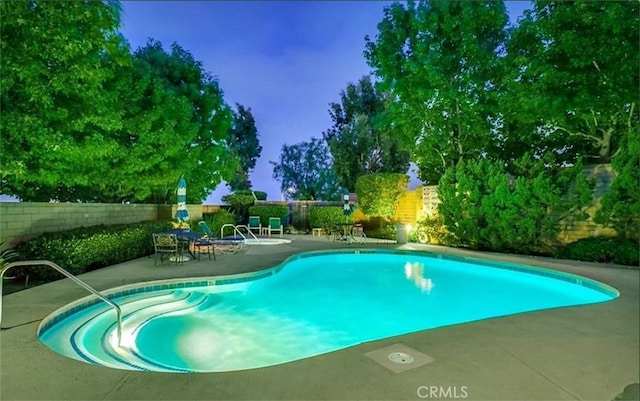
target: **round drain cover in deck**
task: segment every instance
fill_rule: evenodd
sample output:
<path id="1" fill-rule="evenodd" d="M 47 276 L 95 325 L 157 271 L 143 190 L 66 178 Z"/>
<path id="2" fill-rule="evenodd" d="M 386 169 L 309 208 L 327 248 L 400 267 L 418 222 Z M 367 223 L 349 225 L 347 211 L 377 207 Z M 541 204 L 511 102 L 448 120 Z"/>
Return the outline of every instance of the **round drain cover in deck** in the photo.
<path id="1" fill-rule="evenodd" d="M 414 362 L 414 358 L 412 355 L 402 352 L 393 352 L 388 355 L 388 359 L 393 362 L 401 364 L 409 364 Z"/>

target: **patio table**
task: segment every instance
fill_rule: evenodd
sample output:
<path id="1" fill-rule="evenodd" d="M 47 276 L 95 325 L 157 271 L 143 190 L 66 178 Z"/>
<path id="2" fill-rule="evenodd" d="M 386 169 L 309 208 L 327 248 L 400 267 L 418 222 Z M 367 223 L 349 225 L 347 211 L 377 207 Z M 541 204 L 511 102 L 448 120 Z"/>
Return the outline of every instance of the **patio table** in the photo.
<path id="1" fill-rule="evenodd" d="M 188 230 L 180 229 L 170 229 L 163 232 L 165 233 L 175 234 L 179 243 L 183 246 L 179 246 L 179 251 L 180 255 L 177 257 L 186 257 L 183 254 L 185 248 L 192 259 L 198 258 L 192 250 L 192 244 L 203 237 L 204 235 L 198 232 Z M 182 261 L 187 261 L 191 259 L 185 259 Z"/>

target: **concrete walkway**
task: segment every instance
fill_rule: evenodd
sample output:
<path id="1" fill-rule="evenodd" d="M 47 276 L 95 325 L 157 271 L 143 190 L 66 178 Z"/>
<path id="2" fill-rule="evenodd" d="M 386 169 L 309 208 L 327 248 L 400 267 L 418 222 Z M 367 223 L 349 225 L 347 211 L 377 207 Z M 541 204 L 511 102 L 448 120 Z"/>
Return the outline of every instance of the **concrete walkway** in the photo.
<path id="1" fill-rule="evenodd" d="M 407 243 L 399 248 L 433 251 L 521 263 L 564 271 L 592 278 L 617 288 L 621 294 L 618 299 L 606 303 L 533 312 L 446 327 L 370 342 L 322 355 L 272 367 L 227 373 L 181 374 L 124 371 L 90 365 L 60 356 L 41 344 L 35 334 L 40 320 L 56 309 L 87 294 L 85 290 L 66 279 L 5 296 L 0 337 L 0 400 L 388 400 L 451 399 L 488 400 L 612 400 L 628 386 L 639 381 L 639 271 L 617 266 L 482 253 Z M 219 255 L 217 261 L 201 260 L 177 266 L 166 263 L 155 268 L 153 258 L 143 258 L 80 275 L 81 279 L 100 290 L 131 283 L 170 278 L 223 275 L 254 271 L 274 266 L 297 252 L 349 246 L 310 236 L 291 236 L 292 242 L 287 245 L 250 247 L 243 253 Z M 370 359 L 365 353 L 398 344 L 433 357 L 434 362 L 400 373 L 395 373 Z M 395 244 L 369 243 L 358 247 L 397 248 Z M 637 385 L 628 388 L 625 397 L 637 397 Z"/>

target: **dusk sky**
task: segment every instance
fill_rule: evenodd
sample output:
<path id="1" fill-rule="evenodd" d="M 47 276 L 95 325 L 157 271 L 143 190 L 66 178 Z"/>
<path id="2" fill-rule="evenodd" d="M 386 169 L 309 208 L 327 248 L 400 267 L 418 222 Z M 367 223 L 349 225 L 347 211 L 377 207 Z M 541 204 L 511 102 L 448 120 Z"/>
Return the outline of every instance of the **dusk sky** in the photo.
<path id="1" fill-rule="evenodd" d="M 279 183 L 272 179 L 273 166 L 268 161 L 278 161 L 283 143 L 290 145 L 321 136 L 332 124 L 328 111 L 330 102 L 340 102 L 339 94 L 350 82 L 354 83 L 371 71 L 363 55 L 366 34 L 375 39 L 378 24 L 382 19 L 384 7 L 392 3 L 379 1 L 298 1 L 123 1 L 121 32 L 134 50 L 146 43 L 149 38 L 160 41 L 167 51 L 174 41 L 203 63 L 204 69 L 218 78 L 226 103 L 235 108 L 236 102 L 250 108 L 255 119 L 260 143 L 264 148 L 250 177 L 254 189 L 267 192 L 269 200 L 279 200 L 281 196 Z M 507 6 L 513 22 L 529 6 L 530 2 L 508 2 Z M 220 197 L 230 192 L 224 182 L 205 200 L 204 204 L 221 204 Z"/>

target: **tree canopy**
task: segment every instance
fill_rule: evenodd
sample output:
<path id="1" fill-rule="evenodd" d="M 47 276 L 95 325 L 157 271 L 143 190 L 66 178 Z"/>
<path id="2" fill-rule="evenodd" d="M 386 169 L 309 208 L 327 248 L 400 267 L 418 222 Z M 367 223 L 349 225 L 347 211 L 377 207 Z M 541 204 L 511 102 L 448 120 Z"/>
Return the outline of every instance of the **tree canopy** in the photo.
<path id="1" fill-rule="evenodd" d="M 246 190 L 251 188 L 251 182 L 249 178 L 249 174 L 255 167 L 256 161 L 260 156 L 262 148 L 259 142 L 255 121 L 250 108 L 245 108 L 243 105 L 236 103 L 237 110 L 233 112 L 233 122 L 229 133 L 231 149 L 235 152 L 239 159 L 238 167 L 233 177 L 228 183 L 229 188 L 233 191 L 238 190 Z"/>
<path id="2" fill-rule="evenodd" d="M 640 58 L 639 51 L 639 6 L 637 1 L 596 2 L 592 1 L 559 2 L 555 1 L 536 1 L 513 30 L 507 46 L 507 75 L 504 100 L 502 107 L 507 125 L 513 130 L 504 130 L 508 149 L 536 146 L 553 151 L 569 162 L 580 156 L 592 161 L 609 162 L 619 147 L 620 139 L 629 127 L 629 119 L 637 121 Z"/>
<path id="3" fill-rule="evenodd" d="M 360 175 L 381 172 L 406 173 L 409 166 L 409 152 L 402 148 L 398 138 L 394 134 L 392 125 L 383 125 L 382 117 L 385 110 L 386 99 L 375 87 L 372 82 L 370 76 L 364 76 L 355 84 L 349 83 L 346 89 L 340 92 L 341 103 L 330 103 L 330 115 L 334 125 L 322 135 L 327 143 L 334 161 L 333 166 L 340 183 L 343 187 L 353 191 L 357 180 Z"/>
<path id="4" fill-rule="evenodd" d="M 174 43 L 168 53 L 159 42 L 151 40 L 143 47 L 132 53 L 118 31 L 120 12 L 119 3 L 87 1 L 61 2 L 32 2 L 2 2 L 0 25 L 2 50 L 0 84 L 2 154 L 2 192 L 25 201 L 34 201 L 167 202 L 174 201 L 176 183 L 182 174 L 188 179 L 188 202 L 199 202 L 223 180 L 231 179 L 236 170 L 237 158 L 230 148 L 228 136 L 232 115 L 217 81 L 191 54 Z"/>
<path id="5" fill-rule="evenodd" d="M 374 40 L 367 38 L 365 56 L 380 81 L 379 87 L 390 94 L 392 101 L 387 112 L 387 117 L 406 148 L 413 149 L 412 160 L 418 165 L 420 178 L 427 183 L 435 185 L 447 168 L 454 166 L 466 159 L 477 157 L 488 150 L 498 116 L 496 91 L 501 74 L 500 56 L 506 37 L 507 14 L 504 3 L 495 1 L 451 2 L 446 1 L 418 2 L 410 1 L 406 3 L 395 3 L 385 8 L 383 20 L 378 24 L 378 32 Z"/>
<path id="6" fill-rule="evenodd" d="M 281 183 L 281 192 L 290 199 L 303 200 L 338 200 L 341 191 L 338 182 L 331 165 L 331 158 L 325 143 L 321 139 L 312 138 L 307 142 L 303 142 L 292 145 L 283 145 L 280 156 L 280 160 L 276 162 L 270 161 L 273 166 L 273 178 Z"/>
<path id="7" fill-rule="evenodd" d="M 0 2 L 0 47 L 2 54 L 0 58 L 0 112 L 2 147 L 0 155 L 2 190 L 5 194 L 16 195 L 24 200 L 47 201 L 52 198 L 73 196 L 73 188 L 87 186 L 98 177 L 118 150 L 118 144 L 110 135 L 115 130 L 121 128 L 119 109 L 113 107 L 113 94 L 102 89 L 114 75 L 115 67 L 128 63 L 128 53 L 125 43 L 118 32 L 120 12 L 119 3 L 90 1 L 56 2 Z"/>

